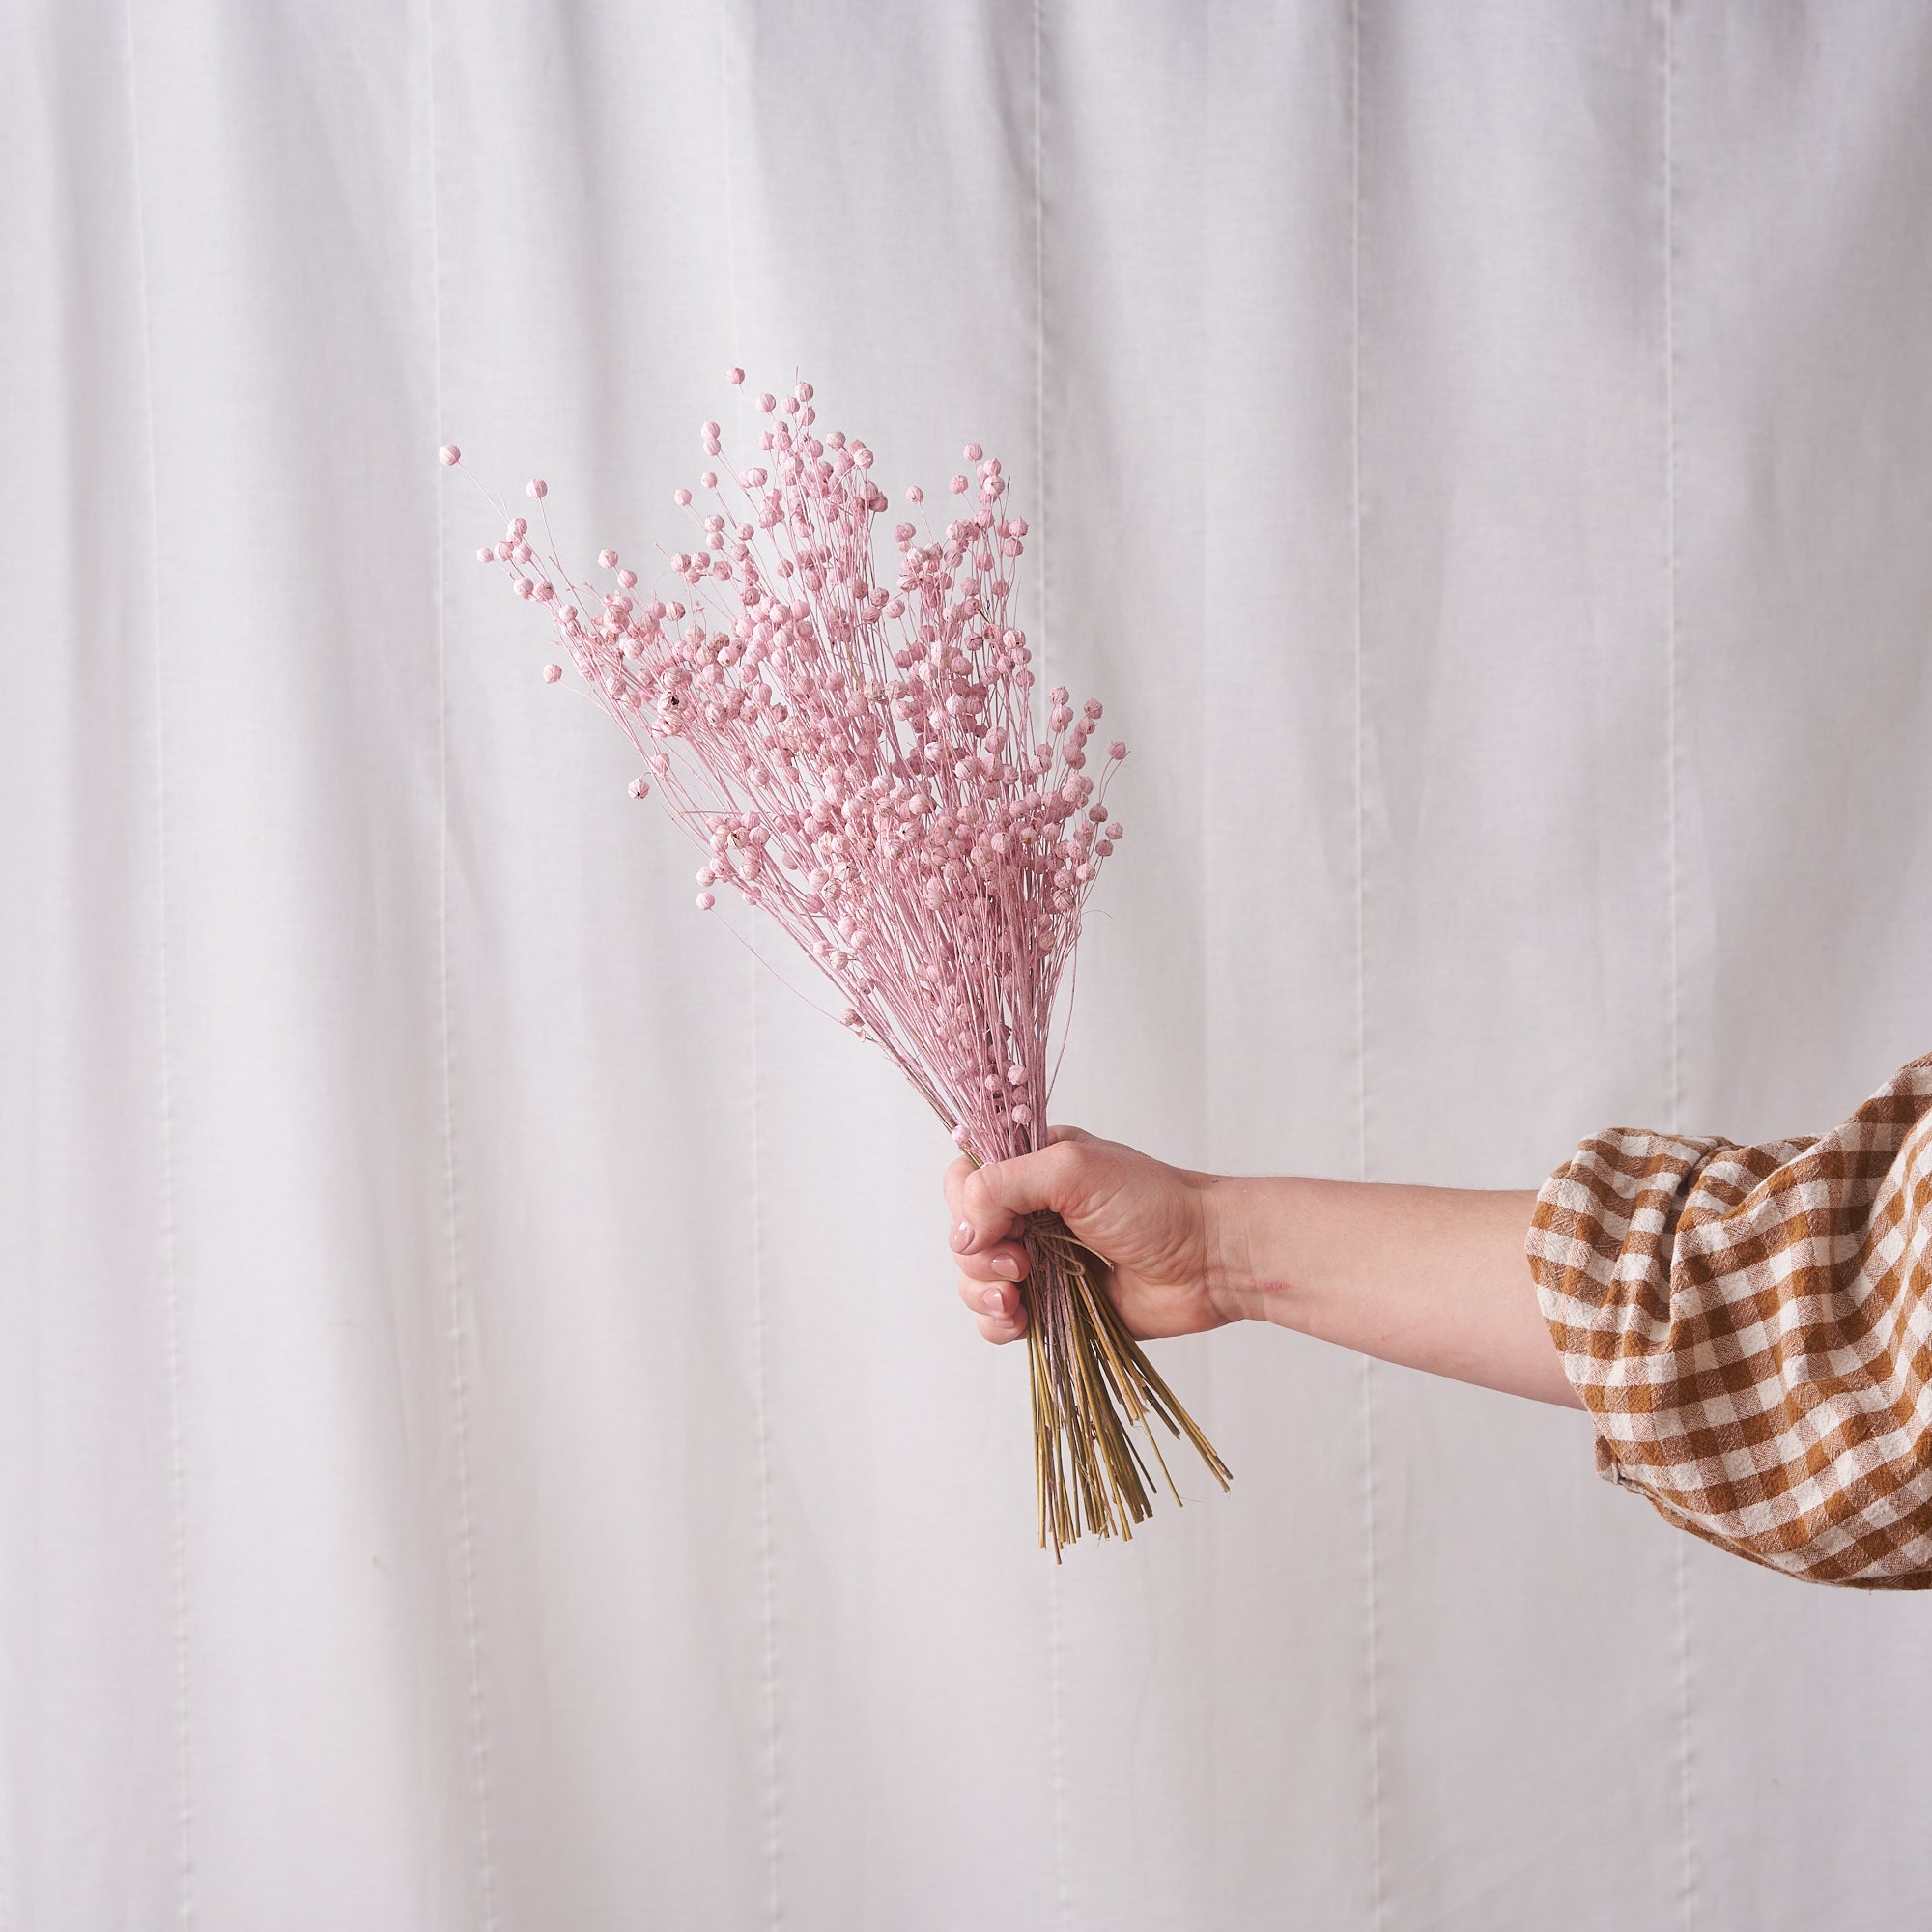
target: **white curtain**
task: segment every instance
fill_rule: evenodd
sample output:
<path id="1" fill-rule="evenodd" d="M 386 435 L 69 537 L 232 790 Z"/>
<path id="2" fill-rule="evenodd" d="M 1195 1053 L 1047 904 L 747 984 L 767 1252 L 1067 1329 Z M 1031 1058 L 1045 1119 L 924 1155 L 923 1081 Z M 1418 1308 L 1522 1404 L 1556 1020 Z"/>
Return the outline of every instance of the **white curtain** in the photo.
<path id="1" fill-rule="evenodd" d="M 535 473 L 575 555 L 667 541 L 706 415 L 748 440 L 748 388 L 814 382 L 825 416 L 870 441 L 887 486 L 942 485 L 969 439 L 1003 456 L 1037 532 L 1022 593 L 1044 658 L 1135 747 L 1116 796 L 1129 830 L 1091 919 L 1057 1115 L 1204 1167 L 1522 1186 L 1613 1122 L 1757 1136 L 1828 1127 L 1932 1036 L 1932 11 L 1897 4 L 787 4 L 14 0 L 0 58 L 0 507 L 7 538 L 0 757 L 0 1928 L 10 1932 L 679 1928 L 1828 1927 L 1909 1923 L 1932 1892 L 1932 1623 L 1920 1600 L 1800 1586 L 1715 1553 L 1596 1479 L 1581 1417 L 1406 1375 L 1260 1328 L 1162 1346 L 1161 1362 L 1236 1471 L 1122 1546 L 1036 1550 L 1022 1354 L 981 1346 L 954 1299 L 936 1181 L 950 1148 L 902 1084 L 692 911 L 689 849 L 625 792 L 631 754 L 592 707 L 539 683 L 542 627 L 469 559 L 497 519 L 436 445 L 513 495 Z"/>

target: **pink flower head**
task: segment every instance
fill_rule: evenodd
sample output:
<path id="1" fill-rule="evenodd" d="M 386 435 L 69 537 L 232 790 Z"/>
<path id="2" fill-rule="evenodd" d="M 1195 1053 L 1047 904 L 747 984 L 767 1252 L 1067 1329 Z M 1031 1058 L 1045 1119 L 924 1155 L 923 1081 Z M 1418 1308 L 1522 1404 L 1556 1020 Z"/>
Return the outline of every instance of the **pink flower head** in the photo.
<path id="1" fill-rule="evenodd" d="M 981 490 L 940 524 L 892 523 L 870 447 L 836 430 L 820 435 L 810 384 L 798 383 L 781 410 L 769 392 L 756 396 L 760 462 L 701 476 L 704 499 L 674 492 L 688 528 L 649 584 L 626 568 L 611 592 L 580 585 L 555 554 L 539 554 L 517 518 L 507 542 L 477 553 L 505 570 L 518 596 L 547 608 L 558 650 L 643 757 L 668 814 L 704 848 L 699 909 L 733 892 L 783 928 L 833 985 L 838 1019 L 888 1051 L 959 1141 L 983 1160 L 1030 1150 L 1045 1118 L 1056 999 L 1078 940 L 1086 897 L 1122 830 L 1103 804 L 1108 778 L 1126 749 L 1115 742 L 1096 780 L 1085 750 L 1102 708 L 1054 686 L 1043 722 L 1036 715 L 1031 646 L 1016 620 L 1016 578 L 1029 526 L 992 507 L 1010 480 L 972 443 Z M 707 456 L 721 451 L 723 428 L 707 419 L 699 434 Z"/>

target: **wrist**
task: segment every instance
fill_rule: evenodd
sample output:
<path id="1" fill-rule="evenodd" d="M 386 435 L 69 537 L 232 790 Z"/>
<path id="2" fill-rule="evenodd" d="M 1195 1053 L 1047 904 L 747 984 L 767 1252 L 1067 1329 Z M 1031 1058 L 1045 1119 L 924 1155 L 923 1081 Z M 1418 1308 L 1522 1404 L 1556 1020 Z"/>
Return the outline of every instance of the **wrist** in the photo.
<path id="1" fill-rule="evenodd" d="M 1256 1320 L 1295 1327 L 1296 1269 L 1289 1245 L 1297 1220 L 1291 1197 L 1299 1183 L 1293 1178 L 1203 1176 L 1207 1297 L 1225 1321 Z"/>

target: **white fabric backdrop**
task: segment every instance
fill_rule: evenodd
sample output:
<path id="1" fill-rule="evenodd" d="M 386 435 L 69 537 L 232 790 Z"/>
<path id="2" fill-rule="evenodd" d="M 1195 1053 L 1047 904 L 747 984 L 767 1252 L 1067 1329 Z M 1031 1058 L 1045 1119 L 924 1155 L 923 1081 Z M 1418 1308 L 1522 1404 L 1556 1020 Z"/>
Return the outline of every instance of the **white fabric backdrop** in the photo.
<path id="1" fill-rule="evenodd" d="M 506 490 L 540 471 L 576 554 L 656 540 L 731 359 L 773 387 L 803 372 L 899 485 L 944 478 L 969 436 L 1004 456 L 1040 533 L 1024 588 L 1047 659 L 1136 745 L 1119 799 L 1130 832 L 1093 919 L 1058 1115 L 1214 1167 L 1525 1185 L 1610 1122 L 1755 1134 L 1821 1129 L 1927 1045 L 1932 912 L 1932 13 L 1916 5 L 1080 5 L 296 4 L 15 0 L 0 64 L 0 507 L 8 531 L 0 877 L 0 1928 L 136 1928 L 1835 1927 L 1903 1923 L 1932 1895 L 1932 1622 L 1922 1602 L 1796 1586 L 1682 1539 L 1594 1477 L 1584 1422 L 1256 1331 L 1170 1346 L 1162 1358 L 1237 1472 L 1126 1548 L 1080 1546 L 1060 1573 L 1033 1548 L 1022 1357 L 982 1348 L 953 1300 L 935 1182 L 948 1147 L 902 1087 L 689 912 L 689 852 L 625 797 L 627 751 L 593 710 L 539 687 L 534 622 L 468 560 L 493 520 L 431 454 L 446 437 Z"/>

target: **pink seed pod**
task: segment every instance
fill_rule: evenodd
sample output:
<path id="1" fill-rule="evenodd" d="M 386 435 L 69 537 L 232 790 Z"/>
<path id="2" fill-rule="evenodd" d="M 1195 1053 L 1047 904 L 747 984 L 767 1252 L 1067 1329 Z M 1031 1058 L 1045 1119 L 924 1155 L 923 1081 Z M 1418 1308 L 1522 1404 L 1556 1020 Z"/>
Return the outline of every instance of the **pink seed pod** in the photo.
<path id="1" fill-rule="evenodd" d="M 551 662 L 542 666 L 542 680 L 548 685 L 553 685 L 558 682 L 563 674 L 562 667 L 558 663 Z"/>
<path id="2" fill-rule="evenodd" d="M 445 444 L 439 450 L 440 462 L 446 467 L 454 467 L 461 462 L 461 452 L 459 447 L 453 444 Z"/>

